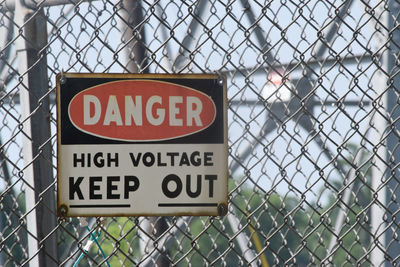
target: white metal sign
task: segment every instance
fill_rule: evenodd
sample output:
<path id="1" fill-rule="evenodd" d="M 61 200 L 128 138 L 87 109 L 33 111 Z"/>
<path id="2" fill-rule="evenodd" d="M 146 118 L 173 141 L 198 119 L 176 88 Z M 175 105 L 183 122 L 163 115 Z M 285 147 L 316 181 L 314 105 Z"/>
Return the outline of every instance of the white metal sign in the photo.
<path id="1" fill-rule="evenodd" d="M 227 211 L 227 183 L 228 179 L 227 152 L 226 84 L 224 79 L 217 75 L 150 75 L 116 74 L 78 74 L 66 73 L 57 77 L 58 149 L 58 211 L 61 216 L 119 216 L 158 215 L 224 215 Z"/>

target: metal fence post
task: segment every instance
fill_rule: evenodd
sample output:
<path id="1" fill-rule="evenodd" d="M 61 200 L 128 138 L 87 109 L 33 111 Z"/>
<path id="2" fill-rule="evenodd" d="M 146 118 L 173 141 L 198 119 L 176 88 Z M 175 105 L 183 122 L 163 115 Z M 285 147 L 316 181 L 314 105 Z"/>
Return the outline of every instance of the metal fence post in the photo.
<path id="1" fill-rule="evenodd" d="M 374 82 L 377 98 L 375 99 L 376 103 L 376 107 L 371 117 L 371 122 L 375 132 L 373 137 L 375 150 L 371 172 L 371 178 L 372 198 L 373 204 L 371 207 L 371 246 L 372 250 L 370 255 L 372 266 L 382 266 L 385 261 L 385 232 L 386 224 L 384 220 L 387 194 L 387 187 L 385 186 L 387 165 L 386 160 L 387 151 L 384 138 L 387 125 L 387 121 L 383 114 L 386 114 L 387 95 L 385 93 L 388 78 L 387 75 L 387 52 L 387 48 L 382 52 L 381 63 L 382 68 L 376 72 L 376 76 Z M 379 51 L 385 46 L 388 39 L 388 29 L 377 22 L 377 18 L 371 22 L 371 29 L 378 29 L 377 33 L 374 38 L 374 51 Z M 384 8 L 384 4 L 382 1 L 377 8 L 382 19 L 383 25 L 387 25 L 388 15 Z"/>
<path id="2" fill-rule="evenodd" d="M 146 49 L 144 45 L 146 42 L 143 21 L 144 18 L 142 10 L 142 5 L 141 0 L 137 0 L 133 1 L 129 0 L 123 0 L 123 6 L 126 12 L 123 13 L 124 22 L 127 23 L 127 29 L 123 32 L 122 41 L 125 41 L 127 44 L 125 51 L 126 57 L 126 67 L 129 72 L 133 73 L 146 72 L 146 70 L 140 68 L 147 65 Z"/>
<path id="3" fill-rule="evenodd" d="M 32 266 L 56 266 L 58 262 L 57 249 L 57 240 L 55 231 L 57 223 L 55 209 L 55 192 L 54 188 L 55 182 L 53 178 L 50 133 L 50 118 L 48 82 L 46 52 L 47 36 L 46 17 L 42 9 L 30 10 L 23 6 L 23 1 L 18 1 L 16 5 L 16 17 L 19 21 L 18 51 L 20 82 L 20 96 L 24 136 L 24 153 L 25 163 L 24 180 L 29 183 L 26 188 L 27 218 L 29 257 L 35 259 L 29 261 Z"/>
<path id="4" fill-rule="evenodd" d="M 398 147 L 400 140 L 397 132 L 400 128 L 400 124 L 399 120 L 400 116 L 399 104 L 400 80 L 398 56 L 400 52 L 399 43 L 400 45 L 400 31 L 399 27 L 400 19 L 398 15 L 400 11 L 400 3 L 392 0 L 388 6 L 390 15 L 388 17 L 389 40 L 388 67 L 388 73 L 389 75 L 387 93 L 387 115 L 389 119 L 387 137 L 387 148 L 388 152 L 387 159 L 387 188 L 388 192 L 386 205 L 387 213 L 386 219 L 387 223 L 386 242 L 387 240 L 386 248 L 391 262 L 386 264 L 391 266 L 400 264 L 399 256 L 400 254 L 400 244 L 399 240 L 400 230 L 398 226 L 400 222 L 400 213 L 399 215 L 400 204 L 398 200 L 400 197 L 400 190 L 399 186 L 400 176 L 399 164 L 400 160 L 400 151 Z"/>

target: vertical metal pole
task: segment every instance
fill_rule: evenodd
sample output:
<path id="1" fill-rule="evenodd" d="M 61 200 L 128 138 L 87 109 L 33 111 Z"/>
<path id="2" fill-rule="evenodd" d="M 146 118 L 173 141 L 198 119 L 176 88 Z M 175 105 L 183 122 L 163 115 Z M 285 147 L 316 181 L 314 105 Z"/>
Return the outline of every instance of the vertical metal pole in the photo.
<path id="1" fill-rule="evenodd" d="M 373 166 L 371 172 L 371 177 L 372 197 L 373 203 L 371 207 L 371 246 L 372 250 L 370 259 L 371 259 L 372 266 L 380 266 L 384 263 L 385 240 L 385 232 L 386 224 L 384 221 L 386 197 L 386 188 L 385 184 L 386 180 L 385 174 L 386 166 L 386 154 L 387 152 L 383 138 L 385 137 L 386 119 L 380 115 L 385 113 L 384 107 L 379 105 L 376 109 L 371 120 L 375 129 L 374 139 L 374 147 L 375 149 L 373 161 Z M 384 77 L 380 77 L 376 83 L 378 92 L 376 93 L 383 91 L 385 86 L 385 81 Z M 387 101 L 383 97 L 378 103 L 382 104 Z"/>
<path id="2" fill-rule="evenodd" d="M 23 178 L 27 184 L 26 191 L 26 202 L 27 218 L 29 262 L 30 266 L 55 266 L 58 262 L 56 233 L 51 233 L 56 227 L 55 198 L 54 181 L 52 171 L 51 156 L 50 127 L 50 116 L 48 90 L 47 61 L 44 47 L 47 43 L 47 35 L 46 18 L 43 10 L 29 10 L 23 5 L 23 1 L 19 0 L 16 4 L 16 14 L 18 31 L 20 34 L 17 39 L 20 81 L 20 98 L 23 127 L 23 149 L 25 166 Z"/>
<path id="3" fill-rule="evenodd" d="M 400 171 L 399 167 L 400 157 L 400 149 L 398 148 L 400 141 L 398 133 L 400 129 L 400 107 L 399 103 L 400 93 L 400 66 L 398 58 L 400 53 L 400 5 L 397 1 L 391 0 L 388 5 L 389 11 L 388 22 L 388 26 L 390 42 L 387 61 L 387 68 L 389 76 L 388 81 L 388 86 L 386 94 L 387 112 L 389 122 L 387 136 L 387 173 L 387 177 L 386 218 L 387 223 L 386 240 L 386 248 L 390 261 L 387 266 L 395 266 L 400 264 L 400 243 L 399 239 L 400 233 L 400 189 L 399 185 L 400 179 Z"/>
<path id="4" fill-rule="evenodd" d="M 127 70 L 131 73 L 144 73 L 149 71 L 145 68 L 147 65 L 146 48 L 145 46 L 146 42 L 144 26 L 144 18 L 142 8 L 142 4 L 141 0 L 124 0 L 123 3 L 124 10 L 123 17 L 124 21 L 128 26 L 124 32 L 123 31 L 122 41 L 128 43 L 126 49 L 125 48 L 126 53 L 127 65 L 126 64 Z"/>
<path id="5" fill-rule="evenodd" d="M 378 69 L 374 82 L 376 94 L 379 97 L 375 100 L 377 104 L 374 108 L 373 114 L 371 114 L 371 125 L 374 129 L 374 156 L 372 160 L 371 176 L 372 198 L 373 203 L 371 207 L 371 249 L 371 254 L 370 258 L 372 266 L 380 266 L 384 265 L 386 248 L 385 233 L 386 224 L 384 220 L 386 204 L 386 195 L 387 189 L 385 185 L 386 179 L 386 159 L 387 151 L 384 138 L 387 125 L 386 118 L 381 114 L 386 114 L 386 105 L 387 101 L 385 92 L 387 85 L 387 77 L 385 73 L 388 67 L 387 58 L 387 49 L 383 49 L 388 39 L 388 29 L 384 27 L 378 22 L 374 21 L 380 19 L 385 26 L 388 19 L 388 15 L 384 7 L 385 3 L 383 1 L 376 8 L 374 19 L 371 24 L 371 30 L 376 31 L 374 43 L 374 51 L 383 51 L 381 65 L 382 69 Z"/>
<path id="6" fill-rule="evenodd" d="M 22 30 L 22 35 L 17 38 L 17 48 L 18 68 L 21 75 L 19 94 L 20 94 L 21 118 L 24 123 L 22 129 L 25 134 L 22 135 L 24 161 L 26 166 L 23 173 L 23 176 L 25 184 L 25 199 L 27 215 L 26 220 L 28 235 L 27 237 L 29 262 L 30 266 L 39 266 L 39 259 L 36 254 L 38 250 L 37 233 L 37 217 L 36 210 L 34 207 L 35 201 L 35 197 L 33 175 L 33 166 L 29 164 L 32 160 L 32 147 L 30 141 L 30 136 L 26 136 L 31 133 L 31 125 L 29 119 L 29 104 L 29 93 L 28 88 L 25 87 L 28 83 L 26 75 L 23 75 L 28 69 L 26 45 L 23 32 Z M 15 15 L 17 27 L 22 29 L 25 22 L 25 17 L 28 11 L 22 4 L 22 0 L 17 0 L 15 7 Z M 18 28 L 14 32 L 19 32 Z"/>
<path id="7" fill-rule="evenodd" d="M 241 252 L 248 263 L 247 267 L 248 266 L 252 267 L 256 267 L 258 263 L 257 262 L 257 257 L 254 252 L 252 247 L 250 247 L 251 241 L 247 234 L 242 234 L 242 233 L 237 235 L 236 240 L 238 243 Z M 236 215 L 233 209 L 229 214 L 228 212 L 227 219 L 229 224 L 234 232 L 240 231 L 241 230 L 240 221 L 237 217 L 237 213 Z"/>

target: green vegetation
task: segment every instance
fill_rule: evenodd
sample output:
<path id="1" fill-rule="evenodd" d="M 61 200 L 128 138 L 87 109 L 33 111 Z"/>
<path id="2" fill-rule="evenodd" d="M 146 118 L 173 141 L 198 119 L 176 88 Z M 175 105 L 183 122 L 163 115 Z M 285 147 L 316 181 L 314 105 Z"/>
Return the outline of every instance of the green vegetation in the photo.
<path id="1" fill-rule="evenodd" d="M 204 217 L 187 217 L 182 225 L 178 225 L 179 217 L 164 217 L 172 230 L 166 234 L 168 238 L 164 248 L 157 247 L 155 251 L 161 250 L 176 266 L 205 266 L 210 264 L 232 266 L 244 266 L 248 264 L 245 260 L 243 251 L 239 244 L 239 239 L 244 237 L 247 247 L 257 254 L 257 266 L 267 266 L 266 262 L 260 260 L 265 257 L 269 266 L 286 264 L 299 266 L 329 264 L 344 266 L 363 265 L 369 266 L 368 251 L 371 240 L 369 224 L 371 196 L 370 183 L 371 176 L 367 153 L 362 158 L 366 159 L 362 168 L 357 169 L 352 191 L 351 199 L 346 209 L 345 218 L 335 246 L 331 252 L 328 251 L 329 243 L 334 233 L 334 228 L 343 192 L 343 181 L 337 180 L 330 183 L 330 189 L 322 188 L 318 195 L 324 195 L 324 205 L 318 200 L 309 203 L 304 195 L 303 199 L 293 194 L 282 195 L 272 192 L 260 192 L 245 184 L 238 186 L 234 180 L 230 179 L 230 210 L 237 218 L 239 225 L 233 225 L 227 216 L 222 218 Z M 99 241 L 104 252 L 108 257 L 108 263 L 112 266 L 134 266 L 144 259 L 140 249 L 140 242 L 145 231 L 154 241 L 156 233 L 154 229 L 142 229 L 138 232 L 138 227 L 143 227 L 138 218 L 118 217 L 120 218 L 108 218 L 102 229 Z M 2 234 L 3 258 L 9 266 L 22 264 L 27 258 L 27 253 L 20 244 L 26 246 L 24 227 L 13 233 L 11 225 L 18 225 L 18 217 L 12 212 L 17 204 L 24 214 L 24 199 L 22 193 L 15 204 L 9 199 L 6 206 L 2 205 L 2 224 L 6 227 Z M 61 223 L 58 231 L 60 256 L 64 262 L 74 252 L 72 259 L 77 260 L 88 238 L 77 232 L 82 231 L 77 218 Z M 106 266 L 106 263 L 97 246 L 93 243 L 88 253 L 80 262 L 79 266 L 88 266 L 89 262 Z M 344 160 L 342 166 L 349 166 Z"/>
<path id="2" fill-rule="evenodd" d="M 369 266 L 367 258 L 363 258 L 367 251 L 370 238 L 367 213 L 364 209 L 370 198 L 368 192 L 359 180 L 355 182 L 353 198 L 338 240 L 339 246 L 334 248 L 332 257 L 327 258 L 327 252 L 337 213 L 337 200 L 334 196 L 330 196 L 327 204 L 321 207 L 315 203 L 309 203 L 293 196 L 273 194 L 268 195 L 255 192 L 250 188 L 241 188 L 238 194 L 232 194 L 234 206 L 231 207 L 240 220 L 240 232 L 245 233 L 249 241 L 246 245 L 261 255 L 265 255 L 270 266 L 287 264 L 296 266 L 317 265 L 330 262 L 336 265 L 354 266 L 358 263 Z M 167 246 L 169 259 L 179 266 L 203 266 L 211 264 L 231 266 L 247 265 L 243 257 L 243 253 L 238 243 L 238 230 L 232 228 L 227 217 L 220 220 L 216 218 L 202 217 L 192 217 L 187 223 L 187 228 L 183 228 L 184 232 L 176 232 Z M 107 255 L 113 254 L 110 263 L 114 266 L 134 266 L 133 261 L 127 261 L 127 257 L 134 259 L 140 259 L 138 248 L 139 244 L 135 224 L 127 218 L 120 218 L 108 223 L 107 234 L 102 244 Z M 255 244 L 257 238 L 266 250 L 257 252 Z M 176 220 L 172 218 L 167 218 L 169 224 L 175 224 Z M 92 247 L 91 253 L 99 255 L 97 249 Z M 257 264 L 261 266 L 261 259 Z"/>

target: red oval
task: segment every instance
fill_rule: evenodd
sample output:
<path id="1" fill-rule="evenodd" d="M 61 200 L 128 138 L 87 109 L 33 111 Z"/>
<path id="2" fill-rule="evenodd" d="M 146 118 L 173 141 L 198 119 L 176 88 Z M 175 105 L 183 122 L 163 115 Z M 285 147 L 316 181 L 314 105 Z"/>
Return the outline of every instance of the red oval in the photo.
<path id="1" fill-rule="evenodd" d="M 207 128 L 214 122 L 216 114 L 216 108 L 212 99 L 204 93 L 185 86 L 154 80 L 122 80 L 103 84 L 86 89 L 74 96 L 69 105 L 68 112 L 69 117 L 74 126 L 83 132 L 106 139 L 143 142 L 148 141 L 156 141 L 172 139 L 189 135 L 199 132 Z"/>

